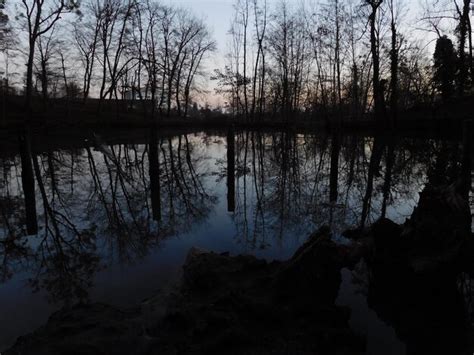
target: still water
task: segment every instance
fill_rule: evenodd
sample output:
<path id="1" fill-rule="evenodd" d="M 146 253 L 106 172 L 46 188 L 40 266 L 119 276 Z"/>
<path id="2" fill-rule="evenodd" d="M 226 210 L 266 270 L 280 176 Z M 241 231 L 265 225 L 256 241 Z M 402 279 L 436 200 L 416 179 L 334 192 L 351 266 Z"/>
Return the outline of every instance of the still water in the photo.
<path id="1" fill-rule="evenodd" d="M 102 302 L 129 307 L 173 284 L 191 246 L 219 252 L 246 253 L 270 260 L 289 258 L 308 236 L 320 226 L 329 225 L 337 242 L 346 243 L 342 231 L 369 224 L 384 215 L 400 224 L 411 214 L 426 181 L 442 181 L 456 175 L 462 146 L 456 140 L 380 137 L 357 135 L 332 136 L 286 132 L 231 132 L 214 133 L 158 134 L 146 132 L 135 134 L 133 139 L 89 132 L 82 137 L 57 142 L 32 136 L 17 138 L 0 156 L 0 350 L 10 346 L 17 337 L 32 331 L 46 322 L 51 313 L 63 306 L 77 302 Z M 383 322 L 367 304 L 363 282 L 355 283 L 352 273 L 345 269 L 338 303 L 352 307 L 351 325 L 361 335 L 367 338 L 367 354 L 402 354 L 406 352 L 404 343 L 390 324 Z"/>

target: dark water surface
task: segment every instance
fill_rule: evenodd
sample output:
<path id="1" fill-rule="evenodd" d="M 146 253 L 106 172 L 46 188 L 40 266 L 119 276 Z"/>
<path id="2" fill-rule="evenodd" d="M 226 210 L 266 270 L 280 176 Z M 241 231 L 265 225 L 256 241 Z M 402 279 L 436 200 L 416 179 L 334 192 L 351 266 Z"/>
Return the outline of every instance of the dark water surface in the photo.
<path id="1" fill-rule="evenodd" d="M 268 259 L 287 259 L 318 226 L 329 225 L 337 242 L 346 243 L 341 233 L 347 229 L 369 224 L 383 215 L 401 224 L 417 204 L 419 193 L 427 181 L 442 181 L 458 172 L 462 146 L 458 141 L 420 138 L 370 137 L 359 135 L 327 136 L 314 134 L 242 132 L 204 133 L 162 135 L 144 132 L 136 139 L 114 139 L 91 133 L 77 143 L 69 144 L 66 137 L 60 145 L 27 136 L 16 139 L 10 150 L 0 153 L 0 350 L 10 346 L 18 336 L 28 333 L 46 322 L 51 313 L 62 306 L 80 301 L 97 301 L 123 306 L 133 305 L 175 282 L 189 249 L 194 246 L 218 252 L 245 253 Z M 367 354 L 405 354 L 407 349 L 394 327 L 379 317 L 368 305 L 364 283 L 347 270 L 343 270 L 343 280 L 338 303 L 352 307 L 351 327 L 367 339 Z"/>

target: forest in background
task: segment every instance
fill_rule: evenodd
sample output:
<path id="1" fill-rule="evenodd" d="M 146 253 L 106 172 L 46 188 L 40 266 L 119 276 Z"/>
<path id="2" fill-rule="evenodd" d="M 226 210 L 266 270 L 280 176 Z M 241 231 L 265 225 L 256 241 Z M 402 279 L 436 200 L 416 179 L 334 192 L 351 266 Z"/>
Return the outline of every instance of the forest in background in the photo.
<path id="1" fill-rule="evenodd" d="M 248 123 L 270 120 L 288 122 L 298 116 L 331 123 L 372 118 L 385 125 L 395 126 L 401 112 L 414 111 L 425 114 L 440 106 L 458 108 L 451 113 L 467 113 L 474 80 L 471 16 L 472 0 L 428 0 L 416 5 L 406 0 L 360 0 L 302 1 L 236 0 L 228 35 L 229 44 L 223 68 L 209 68 L 207 59 L 217 54 L 217 45 L 205 20 L 196 16 L 189 10 L 153 0 L 24 0 L 18 1 L 2 0 L 0 20 L 0 49 L 3 55 L 2 86 L 2 121 L 6 124 L 8 116 L 30 119 L 36 115 L 74 118 L 80 116 L 140 117 L 153 122 L 170 118 L 205 118 L 236 117 Z M 223 98 L 223 105 L 213 105 L 208 103 L 215 95 Z"/>

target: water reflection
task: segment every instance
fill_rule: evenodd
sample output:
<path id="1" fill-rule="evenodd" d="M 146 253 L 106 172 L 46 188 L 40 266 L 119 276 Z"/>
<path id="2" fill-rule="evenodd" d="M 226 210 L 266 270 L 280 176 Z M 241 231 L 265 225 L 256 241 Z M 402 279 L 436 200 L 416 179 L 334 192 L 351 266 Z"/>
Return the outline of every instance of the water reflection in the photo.
<path id="1" fill-rule="evenodd" d="M 282 236 L 290 229 L 295 234 L 304 233 L 307 226 L 331 225 L 336 234 L 356 225 L 362 227 L 380 217 L 388 214 L 399 222 L 409 215 L 425 182 L 437 150 L 448 151 L 451 143 L 423 142 L 412 140 L 397 142 L 387 137 L 370 137 L 342 136 L 323 137 L 285 133 L 262 135 L 256 132 L 245 132 L 237 135 L 237 205 L 234 218 L 239 229 L 239 237 L 258 246 L 254 239 L 265 235 Z M 452 148 L 457 155 L 455 143 Z"/>
<path id="2" fill-rule="evenodd" d="M 136 265 L 157 249 L 166 248 L 165 241 L 180 238 L 202 227 L 208 246 L 213 244 L 216 236 L 205 232 L 227 223 L 227 217 L 233 227 L 218 238 L 234 238 L 225 245 L 234 252 L 248 252 L 271 258 L 290 255 L 307 234 L 323 224 L 330 225 L 337 239 L 348 228 L 363 227 L 384 216 L 400 222 L 410 215 L 418 199 L 418 193 L 427 181 L 439 182 L 462 172 L 462 146 L 456 141 L 378 136 L 374 137 L 334 134 L 330 136 L 289 132 L 228 131 L 221 134 L 183 134 L 164 136 L 152 130 L 137 143 L 107 144 L 107 139 L 92 133 L 80 148 L 59 147 L 44 151 L 39 144 L 32 144 L 30 132 L 22 132 L 18 140 L 17 154 L 5 154 L 1 157 L 0 206 L 0 278 L 5 285 L 16 275 L 27 275 L 28 284 L 32 289 L 46 294 L 54 305 L 90 300 L 90 290 L 99 287 L 96 283 L 97 275 L 114 265 Z M 226 205 L 228 215 L 223 217 L 219 209 Z M 292 247 L 288 247 L 288 239 L 297 239 Z"/>

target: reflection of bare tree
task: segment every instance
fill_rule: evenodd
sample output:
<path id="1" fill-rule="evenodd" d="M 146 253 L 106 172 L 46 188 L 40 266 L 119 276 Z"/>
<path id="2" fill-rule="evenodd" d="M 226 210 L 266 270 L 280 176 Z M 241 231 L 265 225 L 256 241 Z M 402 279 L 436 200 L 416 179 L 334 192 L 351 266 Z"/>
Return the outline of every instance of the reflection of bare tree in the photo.
<path id="1" fill-rule="evenodd" d="M 17 175 L 17 163 L 16 159 L 7 159 L 3 158 L 1 166 L 2 173 L 0 176 L 0 269 L 0 283 L 5 282 L 11 278 L 15 272 L 21 271 L 26 265 L 31 254 L 26 242 L 24 226 L 26 223 L 24 219 L 25 212 L 24 201 L 19 195 L 15 194 L 17 187 L 21 186 L 21 182 L 16 180 L 14 176 Z"/>
<path id="2" fill-rule="evenodd" d="M 392 181 L 393 165 L 395 157 L 395 150 L 394 143 L 392 139 L 388 138 L 387 147 L 387 151 L 386 166 L 384 182 L 383 189 L 383 197 L 381 217 L 386 218 L 387 205 L 389 201 Z"/>
<path id="3" fill-rule="evenodd" d="M 306 166 L 307 162 L 300 155 L 301 145 L 298 141 L 303 137 L 290 133 L 277 133 L 266 135 L 259 132 L 250 132 L 239 135 L 237 143 L 237 178 L 238 196 L 236 213 L 234 217 L 238 233 L 246 242 L 250 246 L 266 247 L 265 237 L 268 228 L 273 235 L 282 236 L 284 230 L 299 218 L 303 215 L 302 211 L 309 205 L 302 191 L 303 181 L 309 178 L 302 169 Z"/>
<path id="4" fill-rule="evenodd" d="M 0 269 L 3 282 L 17 272 L 28 272 L 30 284 L 34 290 L 45 289 L 51 299 L 57 302 L 69 303 L 79 299 L 86 299 L 94 275 L 98 268 L 99 260 L 96 249 L 96 239 L 94 234 L 90 229 L 77 227 L 77 222 L 69 204 L 71 200 L 65 190 L 66 180 L 63 175 L 66 164 L 62 152 L 49 152 L 44 155 L 30 154 L 32 181 L 38 188 L 38 195 L 35 200 L 41 201 L 43 214 L 39 213 L 36 218 L 40 227 L 36 235 L 26 238 L 23 227 L 24 221 L 21 216 L 27 213 L 21 207 L 21 196 L 23 181 L 16 181 L 3 165 L 3 172 L 4 180 L 2 185 L 0 201 L 0 227 L 3 232 L 0 236 L 0 254 L 2 262 Z M 9 166 L 15 165 L 15 158 Z M 26 166 L 23 158 L 22 167 Z M 26 176 L 23 171 L 21 175 Z"/>
<path id="5" fill-rule="evenodd" d="M 331 151 L 331 162 L 330 185 L 330 202 L 336 202 L 338 198 L 338 180 L 339 172 L 338 174 L 339 166 L 340 142 L 340 138 L 338 134 L 334 134 L 332 138 Z"/>
<path id="6" fill-rule="evenodd" d="M 11 198 L 8 195 L 0 197 L 0 226 L 2 226 L 2 236 L 0 240 L 0 283 L 5 282 L 11 278 L 15 272 L 21 270 L 23 265 L 27 263 L 30 253 L 26 240 L 22 234 L 23 230 L 20 217 L 17 213 L 20 209 L 22 202 L 16 198 Z"/>
<path id="7" fill-rule="evenodd" d="M 151 196 L 152 214 L 155 221 L 161 221 L 161 192 L 159 159 L 158 140 L 155 128 L 150 134 L 149 153 L 149 166 L 150 186 Z"/>
<path id="8" fill-rule="evenodd" d="M 28 129 L 20 135 L 20 153 L 22 169 L 22 174 L 21 172 L 23 190 L 25 202 L 26 222 L 27 230 L 28 234 L 36 234 L 38 230 L 38 227 L 36 211 L 36 204 L 35 185 L 31 160 L 31 151 L 30 134 Z"/>
<path id="9" fill-rule="evenodd" d="M 29 271 L 31 285 L 36 290 L 45 289 L 53 300 L 67 302 L 86 298 L 100 264 L 106 266 L 115 261 L 132 262 L 145 256 L 165 238 L 177 233 L 187 232 L 198 223 L 205 220 L 216 198 L 207 192 L 204 180 L 208 174 L 205 164 L 205 150 L 199 148 L 200 140 L 191 138 L 187 135 L 167 139 L 159 138 L 155 132 L 151 133 L 147 145 L 135 145 L 121 144 L 108 146 L 95 136 L 95 149 L 47 151 L 43 154 L 33 154 L 28 149 L 26 137 L 22 141 L 20 156 L 1 166 L 4 178 L 0 182 L 0 270 L 3 281 L 18 271 Z M 31 209 L 26 211 L 28 204 L 21 203 L 23 199 L 42 203 L 41 213 L 32 215 L 38 220 L 39 231 L 35 237 L 26 238 L 23 226 L 29 223 Z M 21 179 L 15 180 L 16 170 L 12 169 L 17 163 L 22 166 Z"/>
<path id="10" fill-rule="evenodd" d="M 227 189 L 228 187 L 227 196 L 227 206 L 229 212 L 235 212 L 235 134 L 232 128 L 228 130 L 227 137 Z"/>
<path id="11" fill-rule="evenodd" d="M 331 225 L 336 235 L 350 227 L 367 223 L 394 211 L 401 211 L 400 218 L 409 213 L 416 203 L 418 192 L 426 180 L 428 170 L 433 166 L 432 156 L 433 147 L 422 140 L 405 139 L 396 145 L 394 139 L 387 137 L 366 138 L 361 136 L 339 136 L 335 134 L 331 138 L 309 134 L 301 135 L 289 132 L 266 134 L 255 132 L 245 132 L 238 135 L 236 146 L 236 173 L 237 198 L 234 218 L 238 235 L 250 248 L 266 245 L 265 235 L 269 233 L 274 236 L 303 235 L 323 224 Z M 451 144 L 445 143 L 447 152 L 452 148 Z"/>
<path id="12" fill-rule="evenodd" d="M 78 299 L 83 300 L 87 298 L 89 289 L 92 284 L 92 278 L 98 269 L 99 259 L 96 253 L 95 235 L 87 230 L 79 231 L 71 220 L 54 206 L 47 193 L 38 161 L 38 158 L 34 154 L 33 159 L 33 166 L 44 209 L 43 228 L 44 235 L 38 235 L 41 239 L 36 251 L 37 267 L 36 275 L 30 279 L 34 290 L 46 289 L 50 297 L 55 301 L 62 301 L 68 303 Z M 58 193 L 53 177 L 51 190 Z"/>
<path id="13" fill-rule="evenodd" d="M 16 271 L 22 270 L 22 266 L 26 264 L 30 255 L 30 252 L 26 244 L 26 240 L 24 238 L 20 238 L 12 235 L 0 241 L 0 253 L 1 257 L 0 266 L 0 283 L 3 283 L 10 279 Z"/>
<path id="14" fill-rule="evenodd" d="M 372 199 L 374 180 L 375 176 L 379 173 L 380 163 L 383 153 L 385 143 L 379 137 L 375 137 L 373 141 L 371 154 L 367 177 L 367 185 L 365 195 L 363 199 L 363 203 L 360 226 L 364 227 L 368 217 Z"/>
<path id="15" fill-rule="evenodd" d="M 90 173 L 93 179 L 93 189 L 90 194 L 91 200 L 99 203 L 89 203 L 88 217 L 96 221 L 99 215 L 106 220 L 106 228 L 100 232 L 108 237 L 110 250 L 116 250 L 119 260 L 128 261 L 143 257 L 149 249 L 159 244 L 160 240 L 173 234 L 184 232 L 201 220 L 205 219 L 215 198 L 206 193 L 202 180 L 207 173 L 199 167 L 205 156 L 193 153 L 196 142 L 190 142 L 188 135 L 165 139 L 157 137 L 156 132 L 151 132 L 146 146 L 130 146 L 126 145 L 108 146 L 100 144 L 95 152 L 88 150 Z M 99 158 L 103 163 L 96 163 Z M 97 222 L 98 226 L 105 224 Z"/>
<path id="16" fill-rule="evenodd" d="M 87 147 L 81 150 L 52 150 L 30 156 L 24 140 L 22 154 L 0 165 L 3 173 L 0 182 L 0 261 L 4 261 L 0 268 L 4 279 L 18 270 L 33 270 L 32 265 L 37 266 L 32 282 L 36 288 L 47 288 L 54 299 L 85 298 L 99 265 L 99 255 L 105 264 L 135 262 L 160 246 L 164 238 L 187 232 L 207 219 L 216 199 L 210 191 L 211 165 L 208 158 L 216 137 L 209 135 L 184 135 L 173 137 L 163 137 L 152 131 L 143 144 L 121 144 L 107 145 L 96 135 L 95 148 Z M 415 205 L 418 192 L 426 180 L 445 179 L 460 170 L 458 144 L 445 141 L 408 139 L 394 141 L 336 134 L 331 137 L 291 132 L 231 132 L 227 133 L 227 159 L 220 172 L 223 177 L 227 173 L 227 200 L 240 240 L 250 249 L 267 247 L 272 241 L 267 236 L 277 236 L 277 242 L 292 236 L 302 236 L 323 224 L 330 224 L 335 235 L 350 227 L 370 222 L 383 215 L 390 216 L 397 209 L 410 214 L 410 204 Z M 40 227 L 37 237 L 25 238 L 26 197 L 32 191 L 41 208 L 36 218 Z M 28 174 L 28 160 L 32 168 Z"/>

